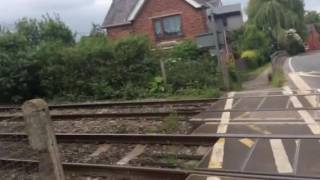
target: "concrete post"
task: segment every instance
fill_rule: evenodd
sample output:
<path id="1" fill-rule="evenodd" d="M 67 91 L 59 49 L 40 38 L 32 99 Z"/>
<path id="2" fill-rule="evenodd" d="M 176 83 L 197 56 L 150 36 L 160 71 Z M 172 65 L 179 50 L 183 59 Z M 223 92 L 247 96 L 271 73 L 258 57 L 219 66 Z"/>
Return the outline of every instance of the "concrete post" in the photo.
<path id="1" fill-rule="evenodd" d="M 51 118 L 49 114 L 49 109 L 47 104 L 44 100 L 40 99 L 36 99 L 25 102 L 23 105 L 22 109 L 29 141 L 32 148 L 40 153 L 39 172 L 40 179 L 53 180 L 65 180 L 64 174 L 57 145 L 56 138 L 53 130 Z"/>

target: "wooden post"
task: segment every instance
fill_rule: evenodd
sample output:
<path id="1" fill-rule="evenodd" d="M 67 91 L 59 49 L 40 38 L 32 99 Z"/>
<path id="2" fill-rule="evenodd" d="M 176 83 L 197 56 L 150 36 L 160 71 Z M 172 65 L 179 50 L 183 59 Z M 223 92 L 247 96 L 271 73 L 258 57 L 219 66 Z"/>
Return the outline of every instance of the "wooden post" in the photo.
<path id="1" fill-rule="evenodd" d="M 22 107 L 24 119 L 25 119 L 26 129 L 28 136 L 29 142 L 32 148 L 40 153 L 39 158 L 39 173 L 40 179 L 53 180 L 65 180 L 64 174 L 57 145 L 56 138 L 54 134 L 51 118 L 49 113 L 49 109 L 47 104 L 44 100 L 40 99 L 36 99 L 25 102 Z"/>
<path id="2" fill-rule="evenodd" d="M 163 59 L 161 57 L 160 60 L 160 66 L 163 80 L 166 85 L 167 83 L 167 76 L 165 64 Z"/>

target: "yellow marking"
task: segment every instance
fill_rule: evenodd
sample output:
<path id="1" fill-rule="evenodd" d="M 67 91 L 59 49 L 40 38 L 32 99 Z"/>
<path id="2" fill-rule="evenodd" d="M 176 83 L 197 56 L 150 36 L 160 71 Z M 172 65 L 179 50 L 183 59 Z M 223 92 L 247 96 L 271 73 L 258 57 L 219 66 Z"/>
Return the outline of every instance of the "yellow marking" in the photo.
<path id="1" fill-rule="evenodd" d="M 207 168 L 216 169 L 221 169 L 223 165 L 224 153 L 225 139 L 221 138 L 223 139 L 219 139 L 219 140 L 213 147 L 212 153 L 210 158 L 209 167 Z M 218 127 L 217 133 L 222 134 L 227 133 L 228 125 L 226 125 L 230 122 L 231 112 L 224 112 L 223 111 L 222 116 L 220 121 L 221 123 Z M 228 98 L 227 100 L 224 109 L 227 110 L 231 110 L 232 108 L 233 103 L 234 99 L 233 98 L 235 94 L 234 92 L 230 92 L 228 95 L 229 100 Z"/>
<path id="2" fill-rule="evenodd" d="M 238 140 L 241 142 L 241 143 L 249 148 L 251 148 L 255 143 L 253 140 L 246 138 Z"/>
<path id="3" fill-rule="evenodd" d="M 269 132 L 271 131 L 265 130 L 257 126 L 253 125 L 249 125 L 249 127 L 255 131 L 256 131 L 262 134 L 266 134 L 269 135 L 273 133 Z"/>

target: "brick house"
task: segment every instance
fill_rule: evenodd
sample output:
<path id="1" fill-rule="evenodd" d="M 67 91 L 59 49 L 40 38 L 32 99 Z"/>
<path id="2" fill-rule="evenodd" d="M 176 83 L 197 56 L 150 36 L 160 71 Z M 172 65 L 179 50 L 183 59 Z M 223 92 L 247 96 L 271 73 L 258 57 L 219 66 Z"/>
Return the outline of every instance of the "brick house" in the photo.
<path id="1" fill-rule="evenodd" d="M 190 39 L 194 40 L 199 35 L 211 32 L 213 32 L 219 37 L 219 29 L 226 27 L 229 29 L 239 28 L 243 23 L 242 18 L 241 7 L 240 5 L 222 6 L 221 1 L 219 0 L 113 0 L 111 7 L 104 20 L 102 27 L 107 30 L 107 36 L 112 39 L 116 39 L 133 34 L 143 34 L 148 36 L 152 42 L 160 46 L 172 45 L 183 39 Z"/>

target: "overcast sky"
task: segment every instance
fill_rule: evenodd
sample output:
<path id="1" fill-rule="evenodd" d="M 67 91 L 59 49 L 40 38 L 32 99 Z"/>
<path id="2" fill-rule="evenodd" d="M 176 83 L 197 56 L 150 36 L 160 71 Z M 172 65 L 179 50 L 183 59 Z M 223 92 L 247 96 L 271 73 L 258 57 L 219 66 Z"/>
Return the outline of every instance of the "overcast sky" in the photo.
<path id="1" fill-rule="evenodd" d="M 1 0 L 0 9 L 0 24 L 7 26 L 12 27 L 15 21 L 20 18 L 25 17 L 39 18 L 42 15 L 47 13 L 51 14 L 56 13 L 60 15 L 61 19 L 67 23 L 72 29 L 77 32 L 81 35 L 85 35 L 90 31 L 92 23 L 101 24 L 103 20 L 112 1 L 113 0 Z M 311 10 L 316 10 L 320 11 L 320 0 L 305 0 L 306 5 L 306 9 Z M 223 0 L 224 4 L 237 3 L 241 2 L 245 8 L 247 1 L 249 0 Z"/>

